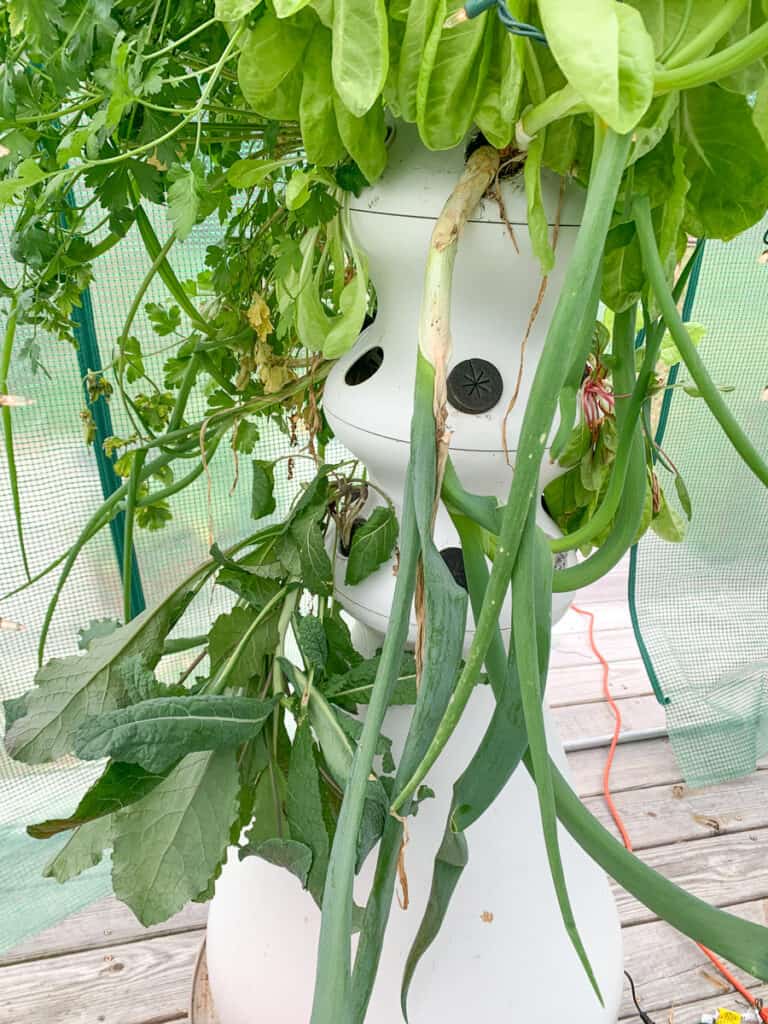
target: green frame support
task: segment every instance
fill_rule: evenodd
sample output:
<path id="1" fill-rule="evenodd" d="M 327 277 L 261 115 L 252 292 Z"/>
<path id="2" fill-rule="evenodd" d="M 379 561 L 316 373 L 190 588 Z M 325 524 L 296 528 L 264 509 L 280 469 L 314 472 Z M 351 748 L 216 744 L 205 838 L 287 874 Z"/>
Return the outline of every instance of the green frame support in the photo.
<path id="1" fill-rule="evenodd" d="M 94 449 L 103 498 L 107 498 L 121 486 L 121 481 L 114 469 L 114 458 L 107 455 L 103 446 L 104 440 L 114 434 L 110 410 L 107 400 L 101 395 L 95 402 L 91 403 L 87 387 L 87 376 L 90 371 L 99 372 L 103 369 L 93 313 L 90 289 L 86 288 L 80 293 L 80 305 L 74 307 L 72 314 L 73 330 L 77 343 L 77 358 L 86 407 L 91 411 L 95 426 Z M 125 544 L 124 540 L 125 512 L 119 512 L 109 524 L 121 579 L 123 574 Z M 146 605 L 135 548 L 132 552 L 131 591 L 131 606 L 134 616 L 144 610 Z M 76 203 L 74 193 L 70 190 L 66 196 L 66 204 L 74 209 Z M 61 212 L 62 223 L 66 223 L 66 213 Z"/>
<path id="2" fill-rule="evenodd" d="M 103 497 L 107 498 L 120 487 L 121 481 L 113 466 L 114 459 L 109 457 L 104 450 L 103 441 L 114 434 L 109 404 L 102 395 L 94 403 L 90 403 L 87 387 L 87 376 L 90 371 L 101 372 L 102 365 L 95 325 L 90 291 L 87 289 L 81 293 L 80 306 L 74 308 L 72 315 L 77 346 L 77 357 L 86 404 L 92 413 L 96 432 L 94 449 Z M 146 603 L 135 548 L 132 555 L 131 590 L 131 606 L 134 616 L 144 610 Z M 121 578 L 123 570 L 125 512 L 119 512 L 109 524 Z"/>

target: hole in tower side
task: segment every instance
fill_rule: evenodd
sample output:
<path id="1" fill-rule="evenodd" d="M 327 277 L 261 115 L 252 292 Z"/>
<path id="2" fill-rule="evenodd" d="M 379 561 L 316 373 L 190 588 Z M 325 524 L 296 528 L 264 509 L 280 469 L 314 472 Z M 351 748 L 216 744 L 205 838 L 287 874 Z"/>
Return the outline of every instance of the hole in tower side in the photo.
<path id="1" fill-rule="evenodd" d="M 357 386 L 365 382 L 375 375 L 383 363 L 384 357 L 384 352 L 381 346 L 374 346 L 361 355 L 349 368 L 345 375 L 345 383 L 349 386 Z"/>

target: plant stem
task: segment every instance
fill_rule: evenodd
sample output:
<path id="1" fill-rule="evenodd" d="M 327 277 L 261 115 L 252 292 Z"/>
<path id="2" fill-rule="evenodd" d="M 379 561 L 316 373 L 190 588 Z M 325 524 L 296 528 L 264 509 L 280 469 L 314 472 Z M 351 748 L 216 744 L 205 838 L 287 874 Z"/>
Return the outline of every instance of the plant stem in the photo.
<path id="1" fill-rule="evenodd" d="M 351 1020 L 349 1007 L 352 918 L 352 888 L 356 856 L 356 843 L 365 800 L 366 789 L 383 719 L 389 704 L 391 687 L 398 670 L 402 651 L 407 637 L 419 549 L 419 541 L 412 496 L 412 470 L 408 469 L 400 528 L 400 560 L 388 630 L 385 638 L 365 720 L 345 792 L 333 842 L 324 891 L 313 1010 L 310 1024 L 347 1024 Z"/>
<path id="2" fill-rule="evenodd" d="M 102 504 L 90 518 L 74 543 L 65 555 L 63 567 L 45 614 L 38 645 L 38 654 L 39 664 L 43 662 L 45 646 L 49 629 L 61 592 L 84 545 L 104 527 L 110 522 L 116 512 L 118 504 L 127 495 L 128 487 L 127 481 L 114 491 Z M 161 454 L 150 463 L 144 466 L 138 480 L 139 485 L 179 457 L 179 452 L 169 451 Z"/>
<path id="3" fill-rule="evenodd" d="M 540 103 L 524 113 L 519 124 L 518 143 L 523 148 L 527 148 L 527 140 L 534 137 L 551 123 L 569 115 L 583 112 L 588 109 L 571 85 L 568 84 L 559 90 L 551 94 Z"/>
<path id="4" fill-rule="evenodd" d="M 440 611 L 430 603 L 432 594 L 426 590 L 427 571 L 436 561 L 446 571 L 430 535 L 447 453 L 445 430 L 447 369 L 451 354 L 450 314 L 453 273 L 460 236 L 469 217 L 498 172 L 499 152 L 485 145 L 472 154 L 461 177 L 444 206 L 432 232 L 426 270 L 419 323 L 419 341 L 411 434 L 411 471 L 413 478 L 414 509 L 421 550 L 416 608 L 417 624 L 417 671 L 420 684 L 419 696 L 396 776 L 402 785 L 420 760 L 439 720 L 440 712 L 450 699 L 450 689 L 445 684 L 455 677 L 466 620 L 466 596 L 461 592 L 444 602 Z M 352 994 L 351 1020 L 363 1021 L 373 987 L 392 899 L 402 827 L 397 818 L 391 818 L 385 827 L 374 884 L 355 963 Z M 452 635 L 442 651 L 423 649 L 422 644 L 434 627 L 432 613 L 435 620 L 454 615 Z M 436 673 L 444 679 L 443 685 L 434 685 Z"/>
<path id="5" fill-rule="evenodd" d="M 103 503 L 95 516 L 89 521 L 91 525 L 88 532 L 82 531 L 75 543 L 32 577 L 30 581 L 20 585 L 0 596 L 0 600 L 8 600 L 43 578 L 69 559 L 73 552 L 81 550 L 84 544 L 109 523 L 115 514 L 117 501 Z M 167 488 L 147 498 L 141 499 L 138 503 L 139 507 L 175 493 L 191 482 L 194 477 L 199 476 L 203 469 L 202 464 L 193 473 Z M 237 550 L 252 543 L 253 538 L 247 538 L 229 551 Z M 157 461 L 145 470 L 146 476 L 160 468 Z M 124 496 L 126 488 L 124 484 L 117 498 Z M 177 457 L 176 453 L 168 452 L 171 459 Z"/>
<path id="6" fill-rule="evenodd" d="M 100 241 L 93 246 L 90 252 L 90 259 L 94 260 L 108 251 L 123 240 L 123 236 L 111 232 Z"/>
<path id="7" fill-rule="evenodd" d="M 133 578 L 133 561 L 134 557 L 133 538 L 138 490 L 141 473 L 147 453 L 140 450 L 135 453 L 131 469 L 128 486 L 125 513 L 123 563 L 122 569 L 123 603 L 123 614 L 124 624 L 132 619 L 131 600 L 131 590 Z"/>
<path id="8" fill-rule="evenodd" d="M 139 286 L 134 296 L 126 318 L 120 338 L 119 345 L 121 353 L 126 339 L 139 308 L 149 286 L 165 260 L 176 239 L 176 235 L 173 231 L 155 256 L 150 267 Z"/>
<path id="9" fill-rule="evenodd" d="M 64 567 L 46 611 L 38 647 L 38 663 L 42 664 L 48 632 L 62 589 L 83 546 L 105 525 L 111 520 L 118 502 L 129 493 L 129 486 L 136 489 L 133 500 L 135 506 L 142 506 L 137 500 L 138 489 L 141 483 L 181 456 L 181 451 L 165 451 L 146 467 L 144 461 L 150 448 L 167 444 L 169 440 L 183 439 L 199 431 L 203 423 L 197 423 L 187 430 L 179 428 L 188 399 L 196 377 L 198 362 L 194 353 L 185 373 L 169 423 L 169 428 L 161 437 L 153 439 L 151 443 L 137 447 L 135 458 L 141 461 L 139 472 L 110 495 L 88 522 L 64 558 Z M 147 504 L 176 493 L 200 474 L 204 467 L 200 466 L 188 476 L 148 499 Z M 126 591 L 132 568 L 132 562 L 128 562 L 133 543 L 124 550 L 123 581 L 124 610 L 130 608 L 130 597 L 126 597 Z M 126 336 L 139 305 L 135 298 L 123 331 Z M 155 256 L 152 273 L 161 265 L 160 256 L 165 257 L 161 250 Z M 126 536 L 130 525 L 131 541 L 133 528 L 132 516 L 126 514 Z M 221 434 L 216 438 L 209 455 L 209 461 L 220 439 Z M 145 279 L 146 285 L 151 279 L 149 273 Z M 242 406 L 234 414 L 242 414 Z"/>
<path id="10" fill-rule="evenodd" d="M 451 822 L 456 831 L 465 831 L 487 810 L 517 766 L 527 746 L 527 737 L 522 710 L 520 682 L 515 663 L 514 644 L 510 642 L 510 655 L 506 651 L 498 623 L 485 660 L 485 667 L 497 707 L 480 746 L 467 767 L 455 784 Z M 474 618 L 479 620 L 485 598 L 489 577 L 481 530 L 474 521 L 455 515 L 453 521 L 460 539 Z M 539 675 L 546 682 L 547 665 L 542 655 L 539 666 Z M 495 745 L 499 759 L 490 753 Z"/>
<path id="11" fill-rule="evenodd" d="M 417 701 L 397 769 L 395 791 L 404 784 L 423 756 L 449 702 L 460 659 L 466 628 L 466 597 L 463 592 L 453 593 L 448 588 L 458 589 L 446 571 L 431 535 L 432 519 L 436 489 L 435 416 L 432 410 L 435 393 L 435 371 L 419 351 L 416 380 L 411 446 L 416 455 L 413 465 L 414 474 L 421 477 L 421 487 L 414 486 L 414 510 L 421 543 L 421 577 L 417 579 L 416 617 L 417 621 Z M 403 819 L 392 814 L 387 820 L 380 845 L 375 876 L 368 900 L 356 957 L 352 993 L 352 1021 L 359 1024 L 364 1020 L 374 984 L 392 900 L 403 833 Z M 422 308 L 423 328 L 440 316 L 426 300 Z M 426 275 L 427 282 L 434 281 L 439 275 L 434 269 Z"/>
<path id="12" fill-rule="evenodd" d="M 177 441 L 189 441 L 190 437 L 196 440 L 202 427 L 207 423 L 213 426 L 221 426 L 248 413 L 279 405 L 305 390 L 307 387 L 322 383 L 331 371 L 335 361 L 329 360 L 320 366 L 313 369 L 312 373 L 304 376 L 280 391 L 270 395 L 258 396 L 230 409 L 212 415 L 188 425 L 149 440 L 139 447 L 148 449 L 165 446 Z"/>
<path id="13" fill-rule="evenodd" d="M 164 38 L 170 14 L 171 4 L 171 0 L 166 0 L 163 20 L 160 31 L 159 41 L 161 42 Z"/>
<path id="14" fill-rule="evenodd" d="M 543 624 L 536 621 L 535 595 L 540 592 L 551 607 L 552 560 L 543 535 L 536 525 L 535 508 L 532 504 L 512 577 L 512 612 L 514 655 L 520 682 L 520 692 L 528 741 L 528 752 L 538 796 L 540 817 L 550 871 L 564 926 L 599 1001 L 603 1005 L 602 995 L 576 924 L 567 887 L 558 838 L 555 799 L 548 752 L 544 714 L 542 707 L 542 683 L 538 641 Z M 548 650 L 551 639 L 551 614 L 545 628 L 544 644 Z M 548 577 L 540 567 L 544 564 L 548 567 Z"/>
<path id="15" fill-rule="evenodd" d="M 147 30 L 146 39 L 151 39 L 161 0 L 155 0 L 152 10 Z M 87 6 L 83 8 L 87 11 Z"/>
<path id="16" fill-rule="evenodd" d="M 176 40 L 172 41 L 162 48 L 151 53 L 145 55 L 144 60 L 146 61 L 160 57 L 171 52 L 183 43 L 194 37 L 198 34 L 219 23 L 219 19 L 213 17 L 198 25 L 183 36 Z"/>
<path id="17" fill-rule="evenodd" d="M 712 380 L 684 325 L 667 282 L 663 266 L 657 249 L 648 197 L 636 199 L 634 207 L 635 221 L 645 269 L 652 290 L 683 361 L 706 404 L 740 457 L 762 483 L 768 487 L 768 466 L 730 410 L 717 386 Z"/>
<path id="18" fill-rule="evenodd" d="M 86 524 L 64 558 L 64 565 L 58 579 L 52 596 L 47 607 L 38 643 L 38 663 L 42 665 L 49 628 L 62 591 L 80 552 L 86 543 L 102 529 L 114 516 L 118 503 L 127 494 L 128 484 L 124 483 L 107 498 L 91 517 Z M 156 471 L 173 461 L 176 455 L 172 453 L 164 453 L 143 469 L 142 479 L 147 478 L 151 472 Z"/>
<path id="19" fill-rule="evenodd" d="M 660 95 L 675 91 L 695 88 L 718 80 L 739 71 L 765 56 L 768 51 L 768 21 L 757 29 L 737 42 L 710 56 L 693 62 L 682 67 L 657 72 L 655 80 L 655 94 Z"/>
<path id="20" fill-rule="evenodd" d="M 212 332 L 209 326 L 193 303 L 167 260 L 159 263 L 159 275 L 175 300 L 188 316 L 195 326 L 210 336 Z M 135 189 L 134 194 L 134 204 L 137 226 L 143 242 L 150 257 L 153 261 L 157 260 L 162 247 L 152 224 L 140 203 L 140 197 Z"/>
<path id="21" fill-rule="evenodd" d="M 273 679 L 273 691 L 276 695 L 286 692 L 283 672 L 279 659 L 284 656 L 285 648 L 285 637 L 292 620 L 300 595 L 298 589 L 290 592 L 286 598 L 279 618 L 277 630 L 279 638 L 278 644 L 274 652 Z"/>
<path id="22" fill-rule="evenodd" d="M 690 40 L 669 58 L 665 63 L 666 70 L 674 70 L 708 55 L 719 40 L 731 29 L 747 6 L 748 0 L 727 0 L 697 36 Z"/>
<path id="23" fill-rule="evenodd" d="M 464 488 L 449 455 L 446 465 L 442 485 L 441 496 L 450 514 L 458 513 L 494 535 L 499 533 L 503 511 L 495 498 L 470 493 Z"/>
<path id="24" fill-rule="evenodd" d="M 175 231 L 169 237 L 147 272 L 135 293 L 127 314 L 118 342 L 117 382 L 123 405 L 136 433 L 140 433 L 140 429 L 134 420 L 129 408 L 130 403 L 124 387 L 125 359 L 125 347 L 130 334 L 131 327 L 146 293 L 160 267 L 176 240 Z"/>
<path id="25" fill-rule="evenodd" d="M 36 125 L 42 122 L 57 121 L 70 114 L 79 112 L 88 108 L 101 101 L 103 97 L 99 95 L 67 108 L 46 114 L 40 114 L 33 116 L 26 116 L 4 119 L 0 119 L 0 128 L 4 130 L 24 125 Z"/>
<path id="26" fill-rule="evenodd" d="M 67 549 L 54 560 L 28 580 L 2 595 L 0 600 L 6 600 L 20 593 L 47 575 L 60 565 L 68 557 L 69 549 Z"/>
<path id="27" fill-rule="evenodd" d="M 31 583 L 31 575 L 24 536 L 21 500 L 13 438 L 12 411 L 10 406 L 3 405 L 1 409 L 4 435 L 4 443 L 14 514 L 18 544 L 27 581 Z M 14 293 L 6 327 L 2 355 L 0 359 L 0 394 L 8 395 L 8 377 L 18 321 L 17 297 Z"/>
<path id="28" fill-rule="evenodd" d="M 401 989 L 401 1007 L 406 1017 L 408 992 L 419 962 L 438 934 L 468 858 L 467 842 L 463 832 L 486 811 L 501 791 L 518 764 L 528 744 L 520 699 L 519 682 L 513 656 L 508 660 L 498 625 L 486 658 L 486 669 L 497 705 L 489 725 L 478 748 L 468 766 L 454 784 L 451 804 L 441 845 L 435 857 L 430 895 L 425 912 L 406 961 Z M 480 527 L 468 517 L 452 516 L 462 547 L 468 589 L 475 619 L 480 615 L 489 576 Z M 380 872 L 379 863 L 366 910 L 366 917 L 358 948 L 359 959 L 371 906 L 381 900 L 377 885 Z M 398 827 L 398 841 L 403 829 L 398 820 L 390 817 L 380 846 L 380 863 L 384 852 L 387 834 L 393 823 Z M 393 851 L 392 871 L 397 871 L 396 846 Z M 388 891 L 391 905 L 391 886 Z"/>
<path id="29" fill-rule="evenodd" d="M 176 638 L 166 640 L 163 646 L 162 655 L 164 657 L 206 645 L 209 643 L 209 636 L 206 634 L 197 636 Z"/>
<path id="30" fill-rule="evenodd" d="M 482 613 L 450 706 L 427 753 L 409 782 L 393 801 L 393 811 L 397 812 L 415 792 L 454 731 L 480 672 L 495 629 L 517 555 L 529 508 L 537 493 L 540 466 L 556 409 L 558 397 L 568 371 L 568 353 L 573 324 L 581 321 L 584 304 L 590 300 L 596 268 L 595 253 L 602 251 L 631 142 L 630 135 L 620 136 L 609 132 L 592 176 L 582 223 L 532 386 L 522 425 L 517 462 L 507 504 L 503 515 L 496 554 Z"/>
<path id="31" fill-rule="evenodd" d="M 285 601 L 286 596 L 294 586 L 289 584 L 280 589 L 264 606 L 258 613 L 241 638 L 236 647 L 225 663 L 220 672 L 208 688 L 206 686 L 206 692 L 213 694 L 221 694 L 227 685 L 233 671 L 247 646 L 257 629 L 272 612 L 277 605 Z"/>
<path id="32" fill-rule="evenodd" d="M 670 55 L 674 54 L 676 49 L 687 32 L 693 7 L 694 0 L 686 0 L 686 5 L 677 30 L 675 35 L 665 50 L 659 56 L 661 63 L 665 63 Z"/>
<path id="33" fill-rule="evenodd" d="M 216 64 L 215 68 L 203 89 L 196 105 L 180 120 L 178 124 L 161 135 L 142 145 L 126 151 L 116 156 L 87 161 L 78 167 L 77 176 L 90 167 L 103 166 L 108 166 L 120 163 L 130 158 L 134 158 L 152 150 L 173 137 L 202 110 L 215 83 L 218 79 L 225 64 L 231 57 L 243 28 L 242 23 L 235 30 Z M 41 181 L 61 172 L 49 172 Z M 198 26 L 195 32 L 201 31 L 205 26 Z M 178 44 L 170 44 L 164 52 Z"/>
<path id="34" fill-rule="evenodd" d="M 186 368 L 177 396 L 176 402 L 168 422 L 167 433 L 172 433 L 180 427 L 189 397 L 196 380 L 200 362 L 200 357 L 197 352 L 193 352 Z"/>
<path id="35" fill-rule="evenodd" d="M 577 412 L 579 394 L 582 386 L 585 365 L 589 358 L 594 342 L 595 323 L 599 302 L 602 274 L 598 273 L 595 277 L 593 294 L 589 303 L 585 308 L 583 318 L 575 330 L 570 361 L 570 366 L 558 399 L 560 423 L 551 445 L 549 454 L 552 461 L 559 460 L 571 436 Z"/>
<path id="36" fill-rule="evenodd" d="M 157 491 L 149 493 L 144 497 L 137 500 L 136 507 L 141 508 L 150 506 L 166 499 L 185 489 L 200 477 L 212 460 L 223 435 L 219 434 L 206 446 L 206 459 L 205 464 L 201 461 L 192 471 L 180 479 Z"/>
<path id="37" fill-rule="evenodd" d="M 289 592 L 284 602 L 278 622 L 277 628 L 279 640 L 274 653 L 272 673 L 272 692 L 277 696 L 286 691 L 282 667 L 279 660 L 284 654 L 286 632 L 290 624 L 300 596 L 300 591 L 296 589 Z M 275 730 L 273 734 L 273 756 L 276 757 L 277 734 Z"/>
<path id="38" fill-rule="evenodd" d="M 148 453 L 147 449 L 139 448 L 135 453 L 128 485 L 125 514 L 122 577 L 124 623 L 131 620 L 131 592 L 134 559 L 133 538 L 138 495 L 142 470 Z M 175 231 L 161 248 L 135 295 L 119 340 L 119 355 L 118 378 L 120 391 L 125 399 L 123 380 L 124 349 L 134 319 L 147 290 L 176 239 Z M 172 432 L 180 426 L 185 408 L 196 379 L 199 366 L 199 354 L 193 353 L 188 363 L 168 425 L 167 432 Z M 199 472 L 194 471 L 189 476 L 193 479 Z M 158 500 L 156 495 L 153 500 Z"/>

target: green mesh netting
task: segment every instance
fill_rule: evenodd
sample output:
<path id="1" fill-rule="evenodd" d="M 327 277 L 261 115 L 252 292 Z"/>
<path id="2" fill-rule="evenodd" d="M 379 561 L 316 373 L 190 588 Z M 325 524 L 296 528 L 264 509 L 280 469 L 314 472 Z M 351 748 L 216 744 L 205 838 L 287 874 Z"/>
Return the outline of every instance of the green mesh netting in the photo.
<path id="1" fill-rule="evenodd" d="M 768 749 L 768 492 L 738 458 L 704 403 L 675 388 L 661 444 L 685 480 L 693 506 L 693 517 L 683 543 L 671 545 L 648 533 L 633 554 L 630 588 L 637 636 L 651 677 L 666 702 L 666 719 L 672 746 L 686 780 L 691 786 L 715 783 L 750 773 Z M 760 452 L 768 453 L 768 267 L 759 262 L 768 219 L 729 244 L 708 241 L 690 319 L 708 328 L 699 350 L 715 382 L 735 389 L 724 397 Z M 660 464 L 656 467 L 667 498 L 682 515 L 671 475 Z M 676 384 L 688 384 L 687 373 L 681 369 Z"/>
<path id="2" fill-rule="evenodd" d="M 84 443 L 80 413 L 85 404 L 76 352 L 60 339 L 33 335 L 20 327 L 9 377 L 9 391 L 36 399 L 36 405 L 12 411 L 27 551 L 33 576 L 67 549 L 103 499 L 95 452 Z M 101 767 L 69 760 L 45 766 L 27 766 L 10 761 L 0 744 L 0 952 L 109 892 L 109 868 L 105 864 L 64 885 L 41 876 L 45 865 L 67 839 L 35 841 L 23 829 L 28 822 L 71 814 L 81 793 Z M 205 477 L 171 500 L 174 520 L 157 534 L 138 530 L 135 542 L 140 580 L 149 606 L 206 557 L 208 538 L 207 482 Z M 95 619 L 121 616 L 121 583 L 113 540 L 107 528 L 84 549 L 66 586 L 50 634 L 45 657 L 76 653 L 78 631 Z M 151 263 L 134 228 L 124 242 L 96 263 L 97 278 L 90 290 L 96 334 L 103 364 L 109 363 L 130 303 Z M 55 572 L 0 605 L 0 616 L 27 625 L 25 633 L 0 632 L 0 700 L 17 696 L 30 686 L 37 666 L 36 649 L 40 626 L 58 576 Z M 229 496 L 236 472 L 232 452 L 222 443 L 211 467 L 213 525 L 217 542 L 226 547 L 249 529 L 249 461 L 241 456 L 239 487 Z M 5 451 L 0 452 L 0 595 L 25 582 L 16 534 Z M 203 268 L 206 247 L 220 237 L 221 229 L 214 220 L 199 227 L 187 242 L 174 248 L 170 260 L 182 281 Z M 213 617 L 230 603 L 217 587 L 203 590 L 182 624 L 184 636 L 205 632 Z M 155 336 L 144 314 L 136 319 L 132 332 L 141 340 L 148 375 L 160 382 L 167 351 L 150 355 L 174 340 Z M 0 217 L 0 278 L 16 282 L 20 269 L 8 253 L 14 218 L 12 211 Z M 289 440 L 275 428 L 263 428 L 256 457 L 270 458 L 286 452 Z M 277 517 L 285 511 L 298 483 L 288 481 L 285 461 L 276 473 Z M 109 404 L 115 433 L 124 436 L 132 433 L 116 396 Z M 40 345 L 40 358 L 49 373 L 33 372 L 22 351 L 30 341 Z M 188 414 L 190 420 L 202 417 L 206 398 L 199 392 L 193 395 Z M 168 302 L 168 296 L 159 280 L 153 283 L 145 301 Z M 161 213 L 148 209 L 161 241 L 169 232 Z M 312 471 L 299 460 L 295 476 L 300 480 Z M 0 330 L 4 330 L 7 310 L 0 311 Z"/>

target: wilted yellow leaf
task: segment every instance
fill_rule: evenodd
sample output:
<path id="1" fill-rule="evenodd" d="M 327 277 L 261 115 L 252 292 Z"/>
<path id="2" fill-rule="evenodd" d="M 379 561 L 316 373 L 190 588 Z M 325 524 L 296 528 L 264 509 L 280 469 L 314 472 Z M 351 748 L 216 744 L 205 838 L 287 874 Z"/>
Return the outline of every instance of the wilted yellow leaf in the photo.
<path id="1" fill-rule="evenodd" d="M 251 326 L 256 332 L 260 342 L 264 342 L 274 329 L 271 321 L 269 308 L 262 296 L 258 293 L 254 293 L 250 306 L 247 312 L 247 318 Z"/>

